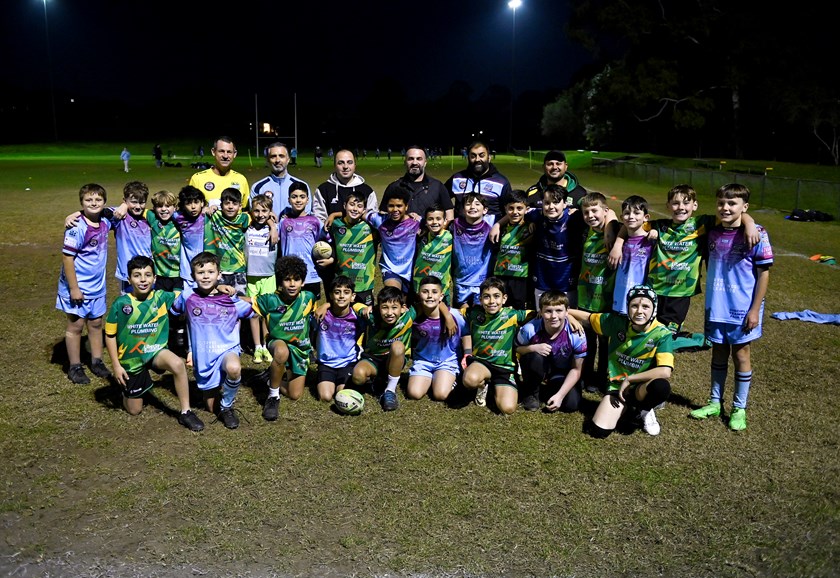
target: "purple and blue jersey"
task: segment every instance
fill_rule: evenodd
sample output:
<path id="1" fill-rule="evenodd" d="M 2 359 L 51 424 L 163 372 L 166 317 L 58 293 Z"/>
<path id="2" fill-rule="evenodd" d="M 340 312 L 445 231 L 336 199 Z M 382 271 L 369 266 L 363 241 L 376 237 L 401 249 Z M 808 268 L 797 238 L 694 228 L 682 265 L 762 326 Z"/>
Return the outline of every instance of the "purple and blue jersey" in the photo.
<path id="1" fill-rule="evenodd" d="M 774 258 L 767 232 L 762 226 L 756 225 L 760 238 L 759 243 L 753 247 L 749 247 L 742 228 L 732 229 L 716 226 L 708 234 L 708 255 L 706 293 L 706 302 L 707 318 L 713 322 L 741 325 L 745 318 L 752 304 L 757 275 L 757 268 L 772 266 Z"/>
<path id="2" fill-rule="evenodd" d="M 101 219 L 97 226 L 91 225 L 83 215 L 78 220 L 74 226 L 65 230 L 62 254 L 74 257 L 74 265 L 78 286 L 85 299 L 97 298 L 106 296 L 106 273 L 108 254 L 108 234 L 112 226 L 111 220 Z M 70 290 L 63 265 L 60 272 L 58 287 L 58 295 L 63 298 L 70 299 Z"/>
<path id="3" fill-rule="evenodd" d="M 650 262 L 656 242 L 644 235 L 630 237 L 626 239 L 622 248 L 622 261 L 616 270 L 613 295 L 613 311 L 625 315 L 627 314 L 626 296 L 629 289 L 636 285 L 645 283 Z"/>
<path id="4" fill-rule="evenodd" d="M 345 316 L 337 317 L 329 309 L 321 322 L 316 324 L 316 334 L 315 339 L 318 364 L 333 368 L 341 368 L 354 363 L 358 360 L 361 352 L 359 340 L 366 330 L 368 325 L 367 319 L 358 313 L 366 307 L 360 304 L 354 304 Z"/>
<path id="5" fill-rule="evenodd" d="M 449 311 L 457 324 L 457 332 L 448 338 L 445 334 L 445 322 L 442 316 L 436 319 L 418 316 L 413 325 L 411 338 L 411 354 L 414 361 L 425 361 L 435 365 L 453 361 L 457 362 L 462 353 L 461 339 L 468 331 L 465 319 L 458 310 L 454 309 Z"/>
<path id="6" fill-rule="evenodd" d="M 535 288 L 541 290 L 559 290 L 568 293 L 576 287 L 576 274 L 580 264 L 582 248 L 582 237 L 584 230 L 583 220 L 571 217 L 567 207 L 559 219 L 551 220 L 545 217 L 541 210 L 529 210 L 525 217 L 527 222 L 536 224 L 532 245 L 532 254 L 534 258 L 529 267 Z"/>
<path id="7" fill-rule="evenodd" d="M 586 357 L 587 349 L 586 336 L 580 335 L 571 330 L 568 321 L 560 332 L 552 339 L 546 331 L 541 318 L 536 318 L 521 326 L 516 338 L 516 346 L 523 346 L 544 343 L 548 344 L 552 347 L 550 356 L 551 364 L 550 374 L 559 373 L 566 374 L 571 369 L 574 359 L 582 359 Z"/>
<path id="8" fill-rule="evenodd" d="M 380 265 L 383 272 L 390 273 L 408 281 L 412 280 L 412 272 L 418 232 L 421 223 L 409 217 L 398 222 L 393 220 L 388 216 L 373 212 L 366 217 L 367 222 L 378 231 L 382 247 Z"/>
<path id="9" fill-rule="evenodd" d="M 127 264 L 130 259 L 139 255 L 152 257 L 152 237 L 150 225 L 145 218 L 137 218 L 128 212 L 123 219 L 114 219 L 113 228 L 116 242 L 117 260 L 115 277 L 124 281 L 128 280 Z"/>
<path id="10" fill-rule="evenodd" d="M 197 218 L 193 220 L 189 220 L 182 214 L 176 211 L 172 217 L 181 234 L 180 271 L 181 278 L 186 282 L 193 283 L 193 279 L 191 267 L 191 260 L 205 249 L 205 239 L 207 224 L 207 220 L 204 213 L 199 214 Z"/>
<path id="11" fill-rule="evenodd" d="M 489 241 L 489 234 L 492 226 L 483 220 L 470 225 L 463 217 L 456 217 L 453 223 L 453 265 L 452 276 L 455 283 L 465 286 L 478 287 L 486 279 L 491 262 L 492 252 L 492 245 Z"/>
<path id="12" fill-rule="evenodd" d="M 325 239 L 323 228 L 319 220 L 314 215 L 307 215 L 296 217 L 287 216 L 289 212 L 281 219 L 279 225 L 279 242 L 281 255 L 294 255 L 300 257 L 307 266 L 307 274 L 304 284 L 320 283 L 321 279 L 316 270 L 312 255 L 313 247 L 317 241 Z"/>
<path id="13" fill-rule="evenodd" d="M 179 294 L 170 310 L 174 316 L 186 314 L 190 345 L 193 357 L 194 372 L 199 389 L 210 389 L 220 384 L 214 377 L 218 376 L 221 363 L 227 352 L 240 353 L 240 318 L 251 318 L 255 314 L 250 304 L 235 297 L 220 293 L 206 296 L 193 292 Z"/>

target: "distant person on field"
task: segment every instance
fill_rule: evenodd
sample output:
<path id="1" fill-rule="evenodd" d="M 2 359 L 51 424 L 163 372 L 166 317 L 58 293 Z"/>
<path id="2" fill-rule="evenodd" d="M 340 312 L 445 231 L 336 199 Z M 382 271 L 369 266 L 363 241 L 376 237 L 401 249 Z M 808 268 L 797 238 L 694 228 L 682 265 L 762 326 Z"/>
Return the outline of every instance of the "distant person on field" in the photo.
<path id="1" fill-rule="evenodd" d="M 91 371 L 98 377 L 108 377 L 112 374 L 103 363 L 103 318 L 107 311 L 106 288 L 106 269 L 108 257 L 108 235 L 113 223 L 107 218 L 102 219 L 108 194 L 102 186 L 93 183 L 82 186 L 79 192 L 79 200 L 82 207 L 82 216 L 74 226 L 65 229 L 62 253 L 62 265 L 58 282 L 56 308 L 65 313 L 67 317 L 65 340 L 69 364 L 68 377 L 74 384 L 90 384 L 81 362 L 81 346 L 83 329 L 87 326 L 91 355 Z"/>
<path id="2" fill-rule="evenodd" d="M 708 263 L 707 270 L 705 335 L 712 343 L 711 376 L 711 390 L 707 405 L 691 412 L 691 417 L 701 419 L 720 416 L 730 355 L 734 366 L 734 380 L 733 405 L 729 420 L 729 428 L 735 431 L 746 430 L 746 404 L 752 380 L 751 343 L 761 337 L 764 302 L 769 282 L 769 268 L 773 263 L 773 254 L 768 235 L 763 227 L 755 225 L 760 237 L 759 243 L 751 247 L 746 238 L 746 232 L 741 225 L 749 205 L 750 191 L 746 186 L 734 183 L 721 186 L 716 193 L 719 222 L 708 234 Z"/>
<path id="3" fill-rule="evenodd" d="M 242 206 L 247 208 L 249 186 L 245 176 L 232 169 L 232 165 L 237 155 L 237 150 L 232 140 L 225 136 L 219 136 L 211 149 L 214 160 L 214 166 L 208 169 L 197 172 L 190 177 L 189 185 L 195 187 L 203 192 L 209 205 L 217 207 L 220 203 L 220 196 L 222 191 L 227 188 L 237 189 L 243 196 Z"/>
<path id="4" fill-rule="evenodd" d="M 155 162 L 157 168 L 161 168 L 163 164 L 163 155 L 162 148 L 160 144 L 156 144 L 153 148 L 153 155 Z"/>
<path id="5" fill-rule="evenodd" d="M 130 153 L 126 147 L 124 147 L 120 155 L 120 159 L 122 160 L 124 168 L 124 172 L 127 173 L 129 172 L 129 161 L 131 157 Z"/>
<path id="6" fill-rule="evenodd" d="M 260 194 L 268 196 L 273 202 L 272 210 L 278 218 L 289 206 L 289 188 L 294 183 L 303 183 L 308 190 L 308 185 L 300 179 L 289 174 L 287 169 L 292 158 L 285 143 L 275 142 L 268 145 L 266 149 L 266 161 L 271 172 L 268 176 L 255 182 L 251 187 L 250 194 L 251 199 Z M 310 199 L 307 204 L 306 210 L 310 215 L 313 211 L 312 200 Z"/>
<path id="7" fill-rule="evenodd" d="M 204 424 L 191 409 L 187 371 L 183 360 L 167 348 L 169 333 L 169 315 L 162 315 L 160 311 L 169 309 L 176 298 L 175 293 L 154 289 L 155 280 L 154 265 L 151 259 L 145 256 L 137 256 L 128 261 L 127 267 L 131 292 L 118 297 L 110 307 L 105 327 L 106 345 L 114 371 L 114 376 L 122 391 L 123 406 L 130 415 L 138 415 L 143 409 L 143 398 L 154 385 L 149 369 L 172 372 L 180 408 L 178 422 L 192 431 L 202 431 Z"/>

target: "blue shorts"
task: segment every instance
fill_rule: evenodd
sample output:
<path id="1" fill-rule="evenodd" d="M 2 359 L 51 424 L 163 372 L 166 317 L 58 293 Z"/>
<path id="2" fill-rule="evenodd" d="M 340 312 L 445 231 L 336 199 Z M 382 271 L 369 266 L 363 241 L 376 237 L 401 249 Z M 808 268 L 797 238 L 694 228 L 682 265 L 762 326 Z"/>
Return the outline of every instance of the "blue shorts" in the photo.
<path id="1" fill-rule="evenodd" d="M 455 357 L 450 360 L 445 360 L 436 362 L 419 359 L 414 360 L 409 372 L 409 376 L 420 376 L 432 378 L 436 371 L 445 371 L 453 375 L 457 376 L 459 372 L 459 363 Z"/>
<path id="2" fill-rule="evenodd" d="M 762 336 L 762 325 L 760 321 L 758 326 L 748 332 L 744 331 L 743 324 L 736 324 L 707 321 L 705 329 L 705 335 L 713 344 L 742 344 L 751 342 L 758 339 Z"/>
<path id="3" fill-rule="evenodd" d="M 382 269 L 383 282 L 390 280 L 398 280 L 401 284 L 401 290 L 405 295 L 410 291 L 411 287 L 410 281 L 397 274 L 393 272 Z"/>
<path id="4" fill-rule="evenodd" d="M 104 316 L 107 311 L 107 299 L 105 296 L 88 299 L 84 299 L 81 303 L 75 302 L 71 302 L 70 298 L 65 298 L 58 295 L 56 301 L 56 309 L 60 310 L 69 315 L 73 315 L 85 319 L 96 319 Z"/>
<path id="5" fill-rule="evenodd" d="M 454 294 L 453 305 L 458 306 L 465 304 L 472 305 L 479 303 L 479 294 L 480 296 L 479 286 L 471 286 L 463 285 L 457 282 L 453 282 L 453 292 Z"/>

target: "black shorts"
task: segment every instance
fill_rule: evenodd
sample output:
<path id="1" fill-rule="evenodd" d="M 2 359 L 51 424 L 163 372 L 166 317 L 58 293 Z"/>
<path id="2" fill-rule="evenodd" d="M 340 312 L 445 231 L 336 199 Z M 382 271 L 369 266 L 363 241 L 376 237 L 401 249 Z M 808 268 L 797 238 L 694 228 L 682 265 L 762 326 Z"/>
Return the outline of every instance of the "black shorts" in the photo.
<path id="1" fill-rule="evenodd" d="M 690 304 L 690 297 L 679 297 L 659 296 L 657 307 L 657 319 L 670 330 L 675 333 L 679 331 L 687 316 Z"/>
<path id="2" fill-rule="evenodd" d="M 154 383 L 151 378 L 150 372 L 146 367 L 137 373 L 129 373 L 127 382 L 123 388 L 123 396 L 127 398 L 140 398 L 153 387 Z"/>
<path id="3" fill-rule="evenodd" d="M 530 283 L 528 277 L 519 277 L 502 276 L 498 277 L 503 281 L 506 287 L 507 300 L 505 305 L 516 309 L 535 309 L 530 303 L 533 299 L 533 292 L 530 288 Z"/>
<path id="4" fill-rule="evenodd" d="M 490 375 L 490 384 L 494 386 L 508 386 L 517 389 L 516 383 L 513 379 L 513 372 L 477 358 L 472 357 L 469 364 L 478 363 L 489 369 Z"/>
<path id="5" fill-rule="evenodd" d="M 325 382 L 329 382 L 333 383 L 337 386 L 346 384 L 351 378 L 355 364 L 355 363 L 339 368 L 334 368 L 319 364 L 317 371 L 317 383 Z"/>
<path id="6" fill-rule="evenodd" d="M 154 289 L 170 292 L 181 291 L 184 287 L 184 282 L 182 277 L 163 277 L 157 276 L 155 282 Z"/>

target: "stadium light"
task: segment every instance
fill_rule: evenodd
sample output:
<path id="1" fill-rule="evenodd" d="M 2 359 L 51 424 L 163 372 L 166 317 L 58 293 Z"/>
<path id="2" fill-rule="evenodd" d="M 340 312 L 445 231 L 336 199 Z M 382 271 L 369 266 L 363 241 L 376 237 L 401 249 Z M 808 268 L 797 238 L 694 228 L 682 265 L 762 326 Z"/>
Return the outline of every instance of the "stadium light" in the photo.
<path id="1" fill-rule="evenodd" d="M 55 141 L 58 141 L 58 137 L 56 113 L 54 89 L 51 60 L 51 53 L 48 22 L 47 5 L 47 0 L 43 0 L 45 25 L 45 31 L 48 65 L 48 73 L 50 85 L 50 89 L 54 135 Z"/>
<path id="2" fill-rule="evenodd" d="M 515 19 L 516 11 L 522 4 L 522 0 L 511 0 L 508 2 L 508 6 L 512 11 L 512 44 L 511 75 L 510 102 L 510 115 L 509 138 L 509 143 L 508 150 L 513 152 L 513 148 L 512 144 L 513 138 L 513 115 L 514 101 L 515 79 L 515 27 L 516 29 Z"/>

